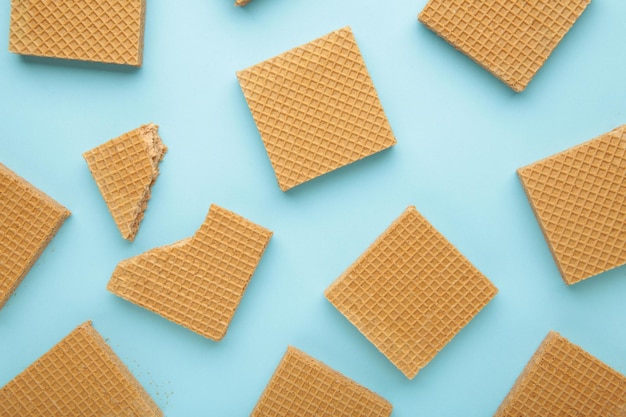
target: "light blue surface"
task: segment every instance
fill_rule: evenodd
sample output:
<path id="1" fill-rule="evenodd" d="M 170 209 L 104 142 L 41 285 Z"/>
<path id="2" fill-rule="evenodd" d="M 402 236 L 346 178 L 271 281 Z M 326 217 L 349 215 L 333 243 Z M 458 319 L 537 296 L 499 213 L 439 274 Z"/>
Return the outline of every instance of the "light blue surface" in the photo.
<path id="1" fill-rule="evenodd" d="M 22 57 L 7 52 L 10 5 L 4 0 L 0 9 L 0 119 L 0 161 L 69 208 L 72 215 L 0 313 L 0 386 L 4 385 L 80 323 L 90 319 L 168 416 L 248 416 L 289 343 L 298 347 L 387 398 L 394 406 L 394 416 L 491 416 L 542 339 L 552 328 L 626 374 L 626 269 L 622 267 L 568 288 L 562 281 L 514 170 L 626 123 L 626 1 L 594 0 L 524 92 L 518 95 L 417 22 L 416 16 L 427 0 L 317 0 L 313 1 L 255 0 L 244 9 L 234 8 L 229 0 L 148 0 L 143 68 L 139 69 Z M 346 25 L 351 25 L 398 142 L 394 148 L 284 193 L 280 189 L 237 81 L 235 72 Z M 498 287 L 501 293 L 412 381 L 408 380 L 324 299 L 323 290 L 409 205 L 414 205 Z M 211 203 L 216 203 L 274 231 L 274 236 L 223 341 L 214 343 L 107 292 L 105 286 L 118 261 L 189 236 L 200 226 Z M 158 124 L 168 149 L 144 220 L 134 244 L 123 241 L 80 154 L 150 120 Z"/>

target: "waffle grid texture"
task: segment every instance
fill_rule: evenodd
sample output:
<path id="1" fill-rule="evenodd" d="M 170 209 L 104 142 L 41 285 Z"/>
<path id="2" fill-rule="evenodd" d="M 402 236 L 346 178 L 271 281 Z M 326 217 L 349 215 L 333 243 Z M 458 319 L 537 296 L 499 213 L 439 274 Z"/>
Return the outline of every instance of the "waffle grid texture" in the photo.
<path id="1" fill-rule="evenodd" d="M 79 326 L 49 351 L 22 372 L 0 390 L 0 417 L 28 416 L 33 417 L 76 417 L 89 416 L 142 417 L 159 417 L 163 414 L 148 394 L 92 326 L 90 321 Z"/>
<path id="2" fill-rule="evenodd" d="M 430 0 L 418 17 L 422 23 L 457 49 L 471 58 L 517 92 L 524 90 L 555 48 L 589 4 L 591 0 L 528 0 L 522 1 L 500 0 Z"/>
<path id="3" fill-rule="evenodd" d="M 11 0 L 12 8 L 10 22 L 9 51 L 20 54 L 140 66 L 142 61 L 145 12 L 145 0 Z"/>
<path id="4" fill-rule="evenodd" d="M 550 332 L 519 376 L 513 387 L 493 417 L 511 417 L 530 416 L 553 417 L 574 417 L 585 416 L 626 417 L 626 377 L 613 369 L 555 332 Z"/>
<path id="5" fill-rule="evenodd" d="M 107 287 L 109 291 L 125 299 L 150 310 L 207 338 L 220 341 L 224 336 L 253 274 L 272 235 L 270 231 L 216 205 L 212 205 L 204 223 L 194 236 L 174 244 L 151 250 L 133 258 L 120 262 L 114 271 Z"/>
<path id="6" fill-rule="evenodd" d="M 0 164 L 0 309 L 2 308 L 56 233 L 70 213 L 67 209 L 22 178 L 2 164 Z"/>
<path id="7" fill-rule="evenodd" d="M 253 411 L 250 417 L 387 417 L 391 415 L 392 407 L 388 401 L 321 362 L 293 347 L 289 347 L 286 352 Z"/>
<path id="8" fill-rule="evenodd" d="M 126 133 L 84 153 L 83 155 L 112 216 L 123 238 L 133 242 L 151 195 L 151 187 L 159 175 L 158 165 L 167 151 L 158 134 L 158 125 L 148 124 Z"/>
<path id="9" fill-rule="evenodd" d="M 390 147 L 396 143 L 394 136 L 366 67 L 351 29 L 346 27 L 237 73 L 241 87 L 261 136 L 281 189 L 285 191 L 302 183 Z"/>
<path id="10" fill-rule="evenodd" d="M 411 379 L 497 294 L 497 288 L 485 277 L 411 205 L 325 292 L 327 299 L 406 376 Z"/>
<path id="11" fill-rule="evenodd" d="M 563 278 L 567 284 L 573 284 L 626 263 L 626 124 L 610 132 L 589 141 L 518 170 L 518 175 Z"/>

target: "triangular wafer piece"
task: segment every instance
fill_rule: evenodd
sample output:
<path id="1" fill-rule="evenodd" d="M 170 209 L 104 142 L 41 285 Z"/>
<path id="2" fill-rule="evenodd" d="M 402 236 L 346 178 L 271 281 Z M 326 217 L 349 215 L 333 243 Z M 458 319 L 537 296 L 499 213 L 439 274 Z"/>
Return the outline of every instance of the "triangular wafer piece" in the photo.
<path id="1" fill-rule="evenodd" d="M 4 305 L 63 223 L 70 213 L 67 209 L 23 179 L 0 163 L 0 309 Z"/>
<path id="2" fill-rule="evenodd" d="M 592 140 L 517 170 L 519 177 L 563 278 L 567 284 L 573 284 L 605 271 L 626 264 L 626 124 Z"/>
<path id="3" fill-rule="evenodd" d="M 493 417 L 539 416 L 544 417 L 577 417 L 582 416 L 597 417 L 604 416 L 621 417 L 626 416 L 626 377 L 613 369 L 555 332 L 550 332 L 528 363 L 511 390 Z"/>
<path id="4" fill-rule="evenodd" d="M 17 376 L 0 390 L 0 416 L 5 417 L 23 416 L 36 417 L 129 416 L 144 417 L 159 417 L 164 415 L 148 394 L 89 322 L 79 326 L 50 350 Z"/>
<path id="5" fill-rule="evenodd" d="M 162 142 L 158 134 L 158 125 L 148 124 L 126 133 L 84 153 L 83 155 L 110 211 L 124 239 L 133 241 L 138 230 L 150 197 L 150 189 L 159 174 L 158 165 L 168 149 Z"/>
<path id="6" fill-rule="evenodd" d="M 588 5 L 591 0 L 538 0 L 522 1 L 500 0 L 430 0 L 419 15 L 419 20 L 426 26 L 486 69 L 517 92 L 524 90 L 533 77 Z"/>
<path id="7" fill-rule="evenodd" d="M 293 347 L 288 348 L 250 417 L 388 417 L 392 411 L 392 406 L 388 401 L 321 362 Z"/>
<path id="8" fill-rule="evenodd" d="M 9 45 L 9 51 L 20 54 L 140 66 L 142 61 L 145 12 L 146 0 L 12 0 Z"/>
<path id="9" fill-rule="evenodd" d="M 412 206 L 407 208 L 404 212 L 325 292 L 327 299 L 354 325 L 397 367 L 411 380 L 497 293 L 497 288 L 485 277 Z"/>
<path id="10" fill-rule="evenodd" d="M 225 334 L 251 278 L 272 235 L 270 231 L 216 205 L 212 205 L 204 223 L 194 236 L 171 245 L 154 249 L 119 263 L 108 284 L 108 290 L 121 297 L 150 310 L 205 337 L 215 340 L 221 340 Z"/>
<path id="11" fill-rule="evenodd" d="M 390 147 L 396 143 L 395 139 L 350 27 L 346 27 L 237 73 L 239 81 L 275 172 L 280 188 L 285 191 L 302 183 Z"/>

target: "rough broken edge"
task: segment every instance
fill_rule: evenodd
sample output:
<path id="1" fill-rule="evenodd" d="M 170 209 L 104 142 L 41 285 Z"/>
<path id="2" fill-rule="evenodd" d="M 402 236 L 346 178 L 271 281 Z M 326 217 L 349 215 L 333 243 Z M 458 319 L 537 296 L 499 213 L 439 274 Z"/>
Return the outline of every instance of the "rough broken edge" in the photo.
<path id="1" fill-rule="evenodd" d="M 159 125 L 150 123 L 125 133 L 111 140 L 111 141 L 138 130 L 143 139 L 152 168 L 152 177 L 150 183 L 144 188 L 144 192 L 136 208 L 133 216 L 133 220 L 129 226 L 129 231 L 126 233 L 121 229 L 127 225 L 120 225 L 115 217 L 113 212 L 109 206 L 109 202 L 105 199 L 107 207 L 115 223 L 123 238 L 131 242 L 134 240 L 145 214 L 151 194 L 151 188 L 158 178 L 159 172 L 159 163 L 164 157 L 168 149 L 163 143 L 158 133 Z M 87 155 L 107 143 L 106 142 L 97 147 L 83 153 L 83 157 L 87 163 L 89 169 L 95 181 L 95 177 L 88 159 Z M 100 193 L 104 196 L 97 181 L 96 182 Z"/>

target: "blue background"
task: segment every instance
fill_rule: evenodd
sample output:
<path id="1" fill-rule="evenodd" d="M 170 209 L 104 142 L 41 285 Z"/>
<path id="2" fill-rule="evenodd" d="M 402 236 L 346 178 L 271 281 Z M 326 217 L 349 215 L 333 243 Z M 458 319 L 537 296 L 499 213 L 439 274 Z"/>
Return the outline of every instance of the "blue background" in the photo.
<path id="1" fill-rule="evenodd" d="M 4 385 L 79 324 L 89 318 L 168 416 L 242 416 L 250 413 L 288 344 L 296 346 L 387 398 L 394 406 L 394 416 L 485 416 L 493 413 L 548 330 L 555 329 L 622 373 L 626 373 L 626 269 L 622 267 L 568 288 L 562 281 L 514 170 L 626 123 L 626 1 L 594 0 L 524 92 L 518 95 L 417 22 L 416 16 L 427 0 L 312 0 L 255 0 L 243 9 L 233 7 L 230 0 L 148 0 L 143 67 L 139 69 L 18 56 L 0 52 L 0 161 L 69 208 L 72 215 L 0 313 L 0 386 Z M 347 25 L 351 25 L 398 142 L 394 148 L 283 193 L 279 188 L 234 72 Z M 408 205 L 414 205 L 499 288 L 500 293 L 413 381 L 408 380 L 325 300 L 323 292 Z M 214 343 L 107 292 L 105 287 L 118 261 L 194 234 L 213 202 L 275 231 L 273 238 L 223 341 Z M 134 244 L 121 237 L 80 154 L 150 120 L 158 124 L 168 149 L 144 220 Z M 8 45 L 9 0 L 0 5 L 0 45 Z"/>

